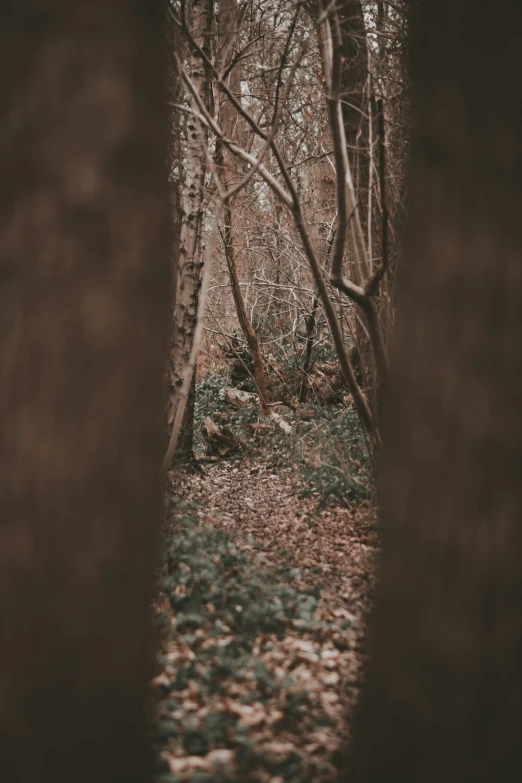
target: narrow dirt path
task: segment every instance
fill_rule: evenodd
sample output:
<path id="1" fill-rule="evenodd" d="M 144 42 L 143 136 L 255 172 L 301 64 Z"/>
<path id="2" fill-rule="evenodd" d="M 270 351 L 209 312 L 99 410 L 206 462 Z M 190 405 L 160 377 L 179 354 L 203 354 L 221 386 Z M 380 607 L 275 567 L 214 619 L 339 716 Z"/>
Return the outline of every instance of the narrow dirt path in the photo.
<path id="1" fill-rule="evenodd" d="M 345 608 L 361 622 L 369 606 L 374 580 L 375 556 L 378 544 L 375 507 L 369 504 L 352 508 L 330 507 L 316 513 L 317 499 L 299 497 L 305 486 L 304 482 L 292 474 L 285 478 L 269 470 L 262 464 L 235 466 L 225 463 L 207 472 L 204 477 L 198 476 L 190 480 L 190 495 L 200 499 L 205 510 L 204 521 L 226 530 L 236 529 L 245 543 L 250 535 L 261 545 L 261 550 L 269 562 L 276 564 L 286 552 L 298 566 L 304 570 L 309 580 L 323 584 L 323 599 L 336 608 Z"/>
<path id="2" fill-rule="evenodd" d="M 168 614 L 172 630 L 164 650 L 165 668 L 156 681 L 165 694 L 157 714 L 164 736 L 160 744 L 160 760 L 167 773 L 161 783 L 226 780 L 241 783 L 337 783 L 342 753 L 351 736 L 350 720 L 359 693 L 365 657 L 363 627 L 372 598 L 377 547 L 376 514 L 372 505 L 317 510 L 317 499 L 300 497 L 305 486 L 295 473 L 276 474 L 262 464 L 246 463 L 239 465 L 221 463 L 188 480 L 180 492 L 198 511 L 189 533 L 174 521 L 172 531 L 177 565 L 169 600 L 173 608 L 185 600 L 185 587 L 181 594 L 174 583 L 195 562 L 195 572 L 210 568 L 221 595 L 232 595 L 229 614 L 212 601 L 213 584 L 192 612 L 198 612 L 199 632 L 183 630 L 178 608 Z M 235 610 L 246 616 L 259 599 L 264 608 L 259 627 L 245 646 L 244 625 L 234 623 Z M 313 616 L 304 621 L 287 610 L 320 589 L 320 600 L 311 598 Z M 284 627 L 277 632 L 263 630 L 265 618 L 276 617 L 281 604 Z M 201 592 L 203 583 L 194 576 L 195 592 L 188 581 L 189 597 Z M 186 681 L 181 682 L 179 671 L 187 671 Z M 223 668 L 223 654 L 229 655 Z"/>

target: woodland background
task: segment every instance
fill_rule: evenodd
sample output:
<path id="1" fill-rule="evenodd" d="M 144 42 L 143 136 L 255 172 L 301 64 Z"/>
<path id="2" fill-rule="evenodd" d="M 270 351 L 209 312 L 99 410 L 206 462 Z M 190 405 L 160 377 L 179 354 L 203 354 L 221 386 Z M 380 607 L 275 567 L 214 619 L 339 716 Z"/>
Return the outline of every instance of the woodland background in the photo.
<path id="1" fill-rule="evenodd" d="M 201 2 L 10 0 L 0 7 L 0 39 L 6 62 L 0 80 L 0 229 L 0 769 L 6 780 L 53 782 L 270 783 L 350 780 L 359 783 L 520 781 L 522 766 L 522 482 L 522 258 L 522 103 L 518 76 L 522 10 L 518 0 L 386 2 Z"/>
<path id="2" fill-rule="evenodd" d="M 320 5 L 228 3 L 217 7 L 207 2 L 168 6 L 168 35 L 175 55 L 170 73 L 171 139 L 171 179 L 176 238 L 174 249 L 176 277 L 168 423 L 174 420 L 185 370 L 194 343 L 200 288 L 209 292 L 198 364 L 200 376 L 221 370 L 231 363 L 235 384 L 257 392 L 262 417 L 281 403 L 294 414 L 308 403 L 340 404 L 346 396 L 361 422 L 373 459 L 380 449 L 379 399 L 388 381 L 388 346 L 393 320 L 393 283 L 405 214 L 404 175 L 409 139 L 406 12 L 401 3 L 344 3 L 333 11 Z M 186 461 L 192 459 L 194 386 L 189 393 L 180 450 Z"/>

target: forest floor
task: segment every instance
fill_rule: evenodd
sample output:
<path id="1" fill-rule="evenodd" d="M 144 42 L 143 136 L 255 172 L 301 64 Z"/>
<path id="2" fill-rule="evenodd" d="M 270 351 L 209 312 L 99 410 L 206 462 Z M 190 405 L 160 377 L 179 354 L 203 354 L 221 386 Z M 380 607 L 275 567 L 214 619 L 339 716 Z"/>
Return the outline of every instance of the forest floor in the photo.
<path id="1" fill-rule="evenodd" d="M 321 508 L 316 496 L 306 497 L 307 481 L 293 467 L 276 470 L 257 454 L 248 459 L 205 466 L 205 474 L 173 479 L 165 503 L 165 577 L 155 613 L 164 637 L 160 672 L 154 681 L 158 702 L 157 712 L 158 780 L 162 783 L 250 783 L 336 783 L 351 733 L 351 719 L 358 696 L 365 660 L 364 622 L 372 600 L 378 538 L 375 507 L 369 500 Z"/>

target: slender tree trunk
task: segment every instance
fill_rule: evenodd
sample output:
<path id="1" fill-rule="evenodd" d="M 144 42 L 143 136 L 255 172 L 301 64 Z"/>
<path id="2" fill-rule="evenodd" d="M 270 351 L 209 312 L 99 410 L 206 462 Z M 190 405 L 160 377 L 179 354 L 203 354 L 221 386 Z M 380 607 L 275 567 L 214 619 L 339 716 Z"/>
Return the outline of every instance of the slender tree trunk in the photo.
<path id="1" fill-rule="evenodd" d="M 181 197 L 182 217 L 174 325 L 171 352 L 171 393 L 168 418 L 170 426 L 174 420 L 184 375 L 192 348 L 197 317 L 198 300 L 203 264 L 204 242 L 203 233 L 206 204 L 205 193 L 206 160 L 205 143 L 205 133 L 196 119 L 190 113 L 186 118 L 186 127 L 184 151 L 185 169 Z M 208 53 L 209 49 L 212 20 L 212 3 L 208 0 L 192 0 L 187 6 L 187 22 L 196 43 Z M 192 387 L 186 410 L 175 459 L 184 464 L 194 463 L 193 444 L 193 426 L 194 390 Z M 210 85 L 206 70 L 199 56 L 188 47 L 188 71 L 197 92 L 207 107 L 210 103 Z"/>
<path id="2" fill-rule="evenodd" d="M 160 517 L 158 474 L 163 442 L 163 369 L 167 350 L 168 276 L 168 220 L 164 152 L 162 32 L 160 4 L 133 0 L 91 1 L 42 0 L 15 14 L 22 4 L 0 8 L 0 41 L 2 53 L 0 147 L 0 225 L 2 248 L 0 264 L 0 474 L 0 752 L 2 780 L 20 783 L 145 783 L 151 772 L 143 704 L 153 659 L 150 643 L 150 603 Z"/>
<path id="3" fill-rule="evenodd" d="M 166 431 L 166 440 L 168 441 L 172 424 L 173 406 L 175 398 L 174 389 L 171 384 L 172 380 L 172 363 L 175 352 L 174 338 L 175 330 L 176 297 L 180 259 L 182 217 L 182 195 L 184 176 L 182 132 L 182 116 L 178 108 L 171 108 L 167 120 L 167 158 L 172 247 L 171 252 L 171 297 L 170 314 L 171 318 L 170 329 L 169 363 L 165 369 L 167 374 L 165 387 L 166 393 L 165 413 Z M 173 23 L 166 13 L 167 49 L 167 67 L 166 86 L 167 100 L 170 106 L 179 105 L 183 98 L 183 88 L 176 56 L 182 56 L 182 40 L 178 26 Z"/>
<path id="4" fill-rule="evenodd" d="M 368 43 L 362 3 L 358 0 L 342 0 L 338 12 L 343 45 L 342 90 L 342 113 L 350 166 L 353 180 L 360 221 L 366 246 L 369 250 L 368 235 L 372 227 L 372 216 L 368 210 L 370 186 L 370 142 L 371 138 L 369 109 L 370 101 L 369 60 Z M 365 387 L 375 418 L 379 420 L 379 411 L 377 386 L 379 381 L 371 345 L 363 325 L 367 320 L 367 314 L 361 311 L 360 318 L 355 321 L 355 332 L 357 347 L 366 381 Z M 360 270 L 353 258 L 349 258 L 352 278 L 357 282 L 361 282 Z M 371 256 L 368 252 L 368 269 L 366 273 L 371 274 Z"/>
<path id="5" fill-rule="evenodd" d="M 230 283 L 238 320 L 252 357 L 256 385 L 259 396 L 259 408 L 262 415 L 268 414 L 268 392 L 264 364 L 257 335 L 249 317 L 240 285 L 236 244 L 236 228 L 239 221 L 231 204 L 227 203 L 225 207 L 225 251 Z M 239 8 L 235 0 L 220 0 L 219 38 L 222 57 L 230 53 L 239 33 Z M 224 149 L 222 144 L 217 146 L 217 161 L 223 182 L 228 189 L 238 184 L 244 175 L 237 159 Z M 242 124 L 229 100 L 224 99 L 220 108 L 220 124 L 224 131 L 226 137 L 238 143 L 242 143 L 241 134 Z M 228 86 L 236 98 L 240 96 L 241 75 L 240 66 L 236 65 L 230 73 Z M 240 193 L 235 203 L 239 203 Z"/>
<path id="6" fill-rule="evenodd" d="M 299 402 L 303 403 L 306 399 L 309 387 L 308 376 L 311 360 L 315 332 L 316 324 L 316 316 L 319 303 L 318 297 L 314 295 L 312 299 L 312 303 L 311 312 L 305 317 L 306 329 L 305 357 L 303 365 L 303 375 L 299 391 Z"/>
<path id="7" fill-rule="evenodd" d="M 255 381 L 259 397 L 259 409 L 261 414 L 266 416 L 269 412 L 268 401 L 268 392 L 263 360 L 260 349 L 257 335 L 249 319 L 239 281 L 233 241 L 232 211 L 228 206 L 225 210 L 225 251 L 230 280 L 231 288 L 236 308 L 237 316 L 251 355 L 253 364 Z"/>
<path id="8" fill-rule="evenodd" d="M 372 661 L 364 697 L 350 782 L 371 783 L 400 779 L 404 783 L 479 783 L 486 781 L 519 782 L 522 778 L 522 352 L 522 97 L 518 71 L 522 21 L 522 5 L 516 0 L 499 5 L 491 0 L 425 0 L 420 3 L 414 33 L 413 72 L 415 121 L 409 238 L 399 273 L 398 333 L 395 354 L 393 392 L 389 412 L 383 522 L 385 541 Z"/>
<path id="9" fill-rule="evenodd" d="M 363 9 L 360 0 L 342 0 L 338 6 L 338 12 L 343 44 L 342 93 L 342 112 L 349 158 L 356 191 L 358 196 L 363 225 L 367 228 L 368 222 L 364 217 L 364 206 L 368 201 L 369 171 L 369 126 L 368 107 L 369 85 L 369 69 L 368 44 Z"/>

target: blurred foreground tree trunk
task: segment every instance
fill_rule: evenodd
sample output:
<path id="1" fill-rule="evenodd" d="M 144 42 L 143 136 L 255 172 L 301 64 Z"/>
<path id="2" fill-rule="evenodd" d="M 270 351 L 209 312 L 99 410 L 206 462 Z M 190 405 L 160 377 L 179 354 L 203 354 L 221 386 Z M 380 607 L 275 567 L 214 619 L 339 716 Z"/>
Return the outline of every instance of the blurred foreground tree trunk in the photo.
<path id="1" fill-rule="evenodd" d="M 409 237 L 399 277 L 398 328 L 394 358 L 394 382 L 388 420 L 383 523 L 385 543 L 371 665 L 363 700 L 350 780 L 365 783 L 399 779 L 404 783 L 518 781 L 522 779 L 522 91 L 517 73 L 522 26 L 522 7 L 518 0 L 508 0 L 500 10 L 493 0 L 422 0 L 413 23 L 414 136 Z"/>
<path id="2" fill-rule="evenodd" d="M 163 79 L 161 9 L 152 0 L 107 0 L 103 3 L 43 0 L 0 9 L 0 37 L 2 53 L 0 148 L 0 211 L 2 252 L 0 264 L 0 474 L 0 764 L 2 780 L 39 783 L 130 783 L 150 780 L 150 762 L 143 705 L 152 664 L 150 603 L 160 517 L 158 475 L 163 443 L 162 403 L 169 292 L 168 198 L 164 168 Z"/>

